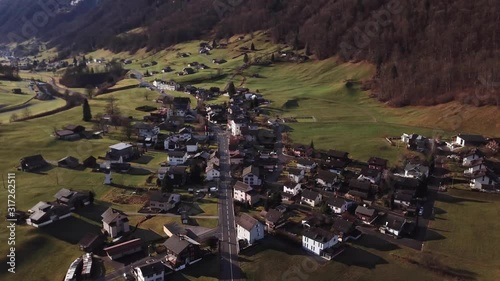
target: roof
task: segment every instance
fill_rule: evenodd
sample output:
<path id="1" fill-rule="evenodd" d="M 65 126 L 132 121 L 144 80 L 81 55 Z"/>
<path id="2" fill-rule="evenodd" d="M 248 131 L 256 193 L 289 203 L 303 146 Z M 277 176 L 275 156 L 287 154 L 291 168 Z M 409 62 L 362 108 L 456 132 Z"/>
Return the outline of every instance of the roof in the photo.
<path id="1" fill-rule="evenodd" d="M 342 233 L 346 233 L 350 232 L 353 228 L 354 224 L 353 223 L 338 217 L 339 218 L 334 218 L 334 223 L 333 221 L 332 230 L 335 231 L 333 232 L 338 234 Z"/>
<path id="2" fill-rule="evenodd" d="M 56 135 L 61 136 L 69 136 L 75 134 L 73 131 L 69 130 L 56 130 Z"/>
<path id="3" fill-rule="evenodd" d="M 234 190 L 240 190 L 238 191 L 248 192 L 253 190 L 253 188 L 249 185 L 240 181 L 238 181 L 233 185 Z"/>
<path id="4" fill-rule="evenodd" d="M 317 178 L 322 180 L 328 183 L 331 182 L 335 181 L 336 177 L 337 179 L 337 174 L 331 172 L 327 170 L 318 170 Z"/>
<path id="5" fill-rule="evenodd" d="M 376 178 L 377 177 L 380 175 L 380 171 L 376 169 L 372 169 L 368 167 L 363 167 L 361 171 L 361 175 L 365 176 L 366 177 Z"/>
<path id="6" fill-rule="evenodd" d="M 400 230 L 403 226 L 405 224 L 406 220 L 405 218 L 390 214 L 386 216 L 385 221 L 386 226 L 391 229 Z"/>
<path id="7" fill-rule="evenodd" d="M 68 125 L 63 128 L 66 130 L 74 131 L 78 129 L 81 130 L 85 130 L 85 127 L 84 127 L 80 125 Z"/>
<path id="8" fill-rule="evenodd" d="M 128 218 L 126 218 L 126 214 L 118 210 L 114 209 L 110 207 L 101 215 L 102 219 L 103 222 L 109 224 L 116 220 L 121 216 L 124 216 L 128 221 Z"/>
<path id="9" fill-rule="evenodd" d="M 259 223 L 256 219 L 249 215 L 245 213 L 243 213 L 239 218 L 238 216 L 236 223 L 240 226 L 246 230 L 250 231 L 254 228 L 257 223 Z"/>
<path id="10" fill-rule="evenodd" d="M 405 192 L 396 192 L 394 195 L 394 199 L 399 201 L 410 202 L 413 200 L 413 195 L 409 193 Z"/>
<path id="11" fill-rule="evenodd" d="M 64 197 L 66 197 L 67 198 L 72 196 L 74 192 L 68 189 L 64 188 L 61 189 L 53 196 L 57 199 Z"/>
<path id="12" fill-rule="evenodd" d="M 485 143 L 487 140 L 481 135 L 472 135 L 462 134 L 458 134 L 458 137 L 462 138 L 465 142 L 478 143 Z"/>
<path id="13" fill-rule="evenodd" d="M 359 197 L 363 199 L 367 199 L 369 198 L 369 194 L 366 192 L 359 191 L 355 190 L 349 190 L 347 194 L 354 197 Z"/>
<path id="14" fill-rule="evenodd" d="M 103 250 L 107 252 L 109 256 L 113 256 L 139 247 L 142 247 L 143 243 L 143 241 L 139 238 L 137 238 L 105 248 Z"/>
<path id="15" fill-rule="evenodd" d="M 411 163 L 407 163 L 405 167 L 405 171 L 413 171 L 411 170 L 417 171 L 424 174 L 428 172 L 429 171 L 429 167 L 419 164 Z"/>
<path id="16" fill-rule="evenodd" d="M 251 165 L 243 169 L 242 176 L 243 177 L 245 177 L 247 175 L 252 174 L 258 177 L 259 177 L 260 173 L 260 169 L 257 166 Z"/>
<path id="17" fill-rule="evenodd" d="M 34 163 L 47 163 L 43 157 L 39 154 L 31 156 L 29 156 L 22 158 L 20 160 L 25 162 L 25 164 Z"/>
<path id="18" fill-rule="evenodd" d="M 394 176 L 393 179 L 393 184 L 395 189 L 408 189 L 415 190 L 421 185 L 421 181 L 419 179 L 406 177 Z"/>
<path id="19" fill-rule="evenodd" d="M 79 241 L 79 245 L 85 248 L 90 247 L 93 243 L 102 238 L 99 234 L 92 233 L 88 233 Z"/>
<path id="20" fill-rule="evenodd" d="M 334 238 L 335 234 L 329 231 L 325 230 L 321 228 L 312 227 L 310 228 L 305 230 L 303 234 L 306 237 L 313 240 L 323 244 L 329 241 L 333 238 Z"/>
<path id="21" fill-rule="evenodd" d="M 111 146 L 108 147 L 111 149 L 118 150 L 122 150 L 127 149 L 133 146 L 131 144 L 123 143 L 119 143 Z"/>
<path id="22" fill-rule="evenodd" d="M 375 213 L 375 209 L 370 209 L 366 207 L 362 206 L 358 206 L 355 211 L 356 214 L 360 214 L 366 216 L 372 217 Z"/>
<path id="23" fill-rule="evenodd" d="M 370 191 L 371 189 L 371 183 L 368 181 L 362 181 L 355 179 L 351 179 L 349 182 L 349 188 L 352 189 L 360 190 L 365 191 Z"/>
<path id="24" fill-rule="evenodd" d="M 143 277 L 148 277 L 160 274 L 160 276 L 163 271 L 164 273 L 165 267 L 160 263 L 162 262 L 156 261 L 158 262 L 143 265 L 135 268 L 141 269 L 140 270 L 141 272 Z"/>
<path id="25" fill-rule="evenodd" d="M 347 152 L 335 150 L 329 150 L 327 153 L 328 156 L 332 158 L 343 159 L 347 159 L 349 153 Z"/>
<path id="26" fill-rule="evenodd" d="M 154 126 L 150 124 L 141 122 L 137 123 L 132 126 L 137 129 L 152 129 Z"/>
<path id="27" fill-rule="evenodd" d="M 288 168 L 288 173 L 294 175 L 302 175 L 303 171 L 302 169 L 294 168 Z"/>
<path id="28" fill-rule="evenodd" d="M 185 156 L 187 152 L 183 151 L 168 151 L 167 153 L 169 157 L 173 157 L 180 158 Z"/>
<path id="29" fill-rule="evenodd" d="M 265 219 L 266 217 L 266 221 L 268 221 L 272 223 L 275 223 L 279 221 L 282 217 L 282 213 L 276 209 L 270 209 L 267 213 Z"/>
<path id="30" fill-rule="evenodd" d="M 66 156 L 58 161 L 58 163 L 64 163 L 68 166 L 71 166 L 75 167 L 79 165 L 79 160 L 76 158 L 72 156 Z"/>
<path id="31" fill-rule="evenodd" d="M 388 160 L 377 157 L 371 157 L 368 161 L 369 166 L 370 165 L 381 166 L 387 166 Z"/>
<path id="32" fill-rule="evenodd" d="M 190 242 L 185 239 L 185 236 L 181 235 L 179 236 L 174 234 L 174 235 L 166 240 L 163 244 L 167 249 L 168 250 L 178 255 L 179 254 L 187 248 L 190 244 Z"/>
<path id="33" fill-rule="evenodd" d="M 302 197 L 310 200 L 316 200 L 317 196 L 318 198 L 319 193 L 308 189 L 304 190 L 303 189 L 302 196 Z"/>
<path id="34" fill-rule="evenodd" d="M 295 161 L 299 164 L 305 166 L 311 166 L 315 164 L 315 161 L 310 159 L 304 158 L 299 158 Z"/>
<path id="35" fill-rule="evenodd" d="M 329 206 L 333 206 L 339 208 L 341 208 L 345 203 L 346 205 L 346 200 L 342 198 L 335 197 L 331 197 L 326 200 L 326 201 Z"/>

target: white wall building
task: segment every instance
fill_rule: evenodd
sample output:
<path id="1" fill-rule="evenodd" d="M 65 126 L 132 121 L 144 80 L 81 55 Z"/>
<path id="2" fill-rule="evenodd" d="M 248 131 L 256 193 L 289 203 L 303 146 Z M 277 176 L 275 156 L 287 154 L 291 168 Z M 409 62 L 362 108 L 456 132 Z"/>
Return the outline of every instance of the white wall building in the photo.
<path id="1" fill-rule="evenodd" d="M 264 225 L 249 215 L 244 213 L 238 218 L 236 223 L 237 227 L 237 240 L 246 240 L 250 246 L 257 241 L 264 238 Z"/>

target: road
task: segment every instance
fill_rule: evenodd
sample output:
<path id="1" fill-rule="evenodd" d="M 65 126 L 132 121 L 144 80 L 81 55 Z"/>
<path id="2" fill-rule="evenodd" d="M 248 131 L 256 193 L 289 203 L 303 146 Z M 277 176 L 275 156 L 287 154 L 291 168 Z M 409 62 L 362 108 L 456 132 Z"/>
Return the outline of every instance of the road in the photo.
<path id="1" fill-rule="evenodd" d="M 221 172 L 219 188 L 219 225 L 220 231 L 219 246 L 221 261 L 221 270 L 219 280 L 243 280 L 241 271 L 238 260 L 238 243 L 236 235 L 235 216 L 234 212 L 233 195 L 231 186 L 229 150 L 229 135 L 225 132 L 216 127 L 219 149 L 219 155 Z"/>

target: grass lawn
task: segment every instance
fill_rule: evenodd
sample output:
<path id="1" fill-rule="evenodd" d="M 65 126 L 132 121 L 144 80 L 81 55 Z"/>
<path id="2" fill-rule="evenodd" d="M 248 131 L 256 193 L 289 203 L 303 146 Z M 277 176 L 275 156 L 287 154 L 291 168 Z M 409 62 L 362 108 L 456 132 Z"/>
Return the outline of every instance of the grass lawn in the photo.
<path id="1" fill-rule="evenodd" d="M 500 222 L 498 218 L 500 211 L 500 196 L 453 189 L 439 195 L 435 205 L 435 219 L 431 221 L 428 235 L 433 238 L 428 242 L 424 245 L 424 250 L 439 256 L 453 266 L 460 266 L 479 274 L 480 280 L 498 280 L 500 276 L 500 236 Z"/>
<path id="2" fill-rule="evenodd" d="M 246 250 L 240 256 L 240 264 L 248 280 L 350 280 L 442 280 L 440 277 L 426 270 L 394 258 L 391 254 L 407 251 L 381 240 L 369 241 L 370 237 L 362 237 L 359 244 L 349 247 L 332 261 L 327 261 L 310 255 L 297 246 L 293 246 L 276 238 L 266 237 L 261 244 Z"/>

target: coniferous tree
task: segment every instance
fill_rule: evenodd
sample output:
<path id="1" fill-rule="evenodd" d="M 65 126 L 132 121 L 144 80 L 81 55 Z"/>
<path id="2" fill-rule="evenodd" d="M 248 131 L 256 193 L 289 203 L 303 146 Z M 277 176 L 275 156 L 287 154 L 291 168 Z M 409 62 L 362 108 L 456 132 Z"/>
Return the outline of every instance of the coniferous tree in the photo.
<path id="1" fill-rule="evenodd" d="M 83 114 L 83 120 L 87 122 L 89 122 L 92 118 L 92 116 L 90 106 L 87 99 L 85 99 L 83 105 L 82 104 Z"/>
<path id="2" fill-rule="evenodd" d="M 233 97 L 236 93 L 236 89 L 234 84 L 232 81 L 228 83 L 227 89 L 229 96 L 229 97 Z"/>
<path id="3" fill-rule="evenodd" d="M 255 47 L 254 43 L 252 41 L 251 46 L 251 50 L 254 51 L 256 50 Z"/>
<path id="4" fill-rule="evenodd" d="M 249 62 L 249 58 L 247 53 L 244 54 L 244 59 L 243 60 L 245 64 L 248 64 Z"/>

